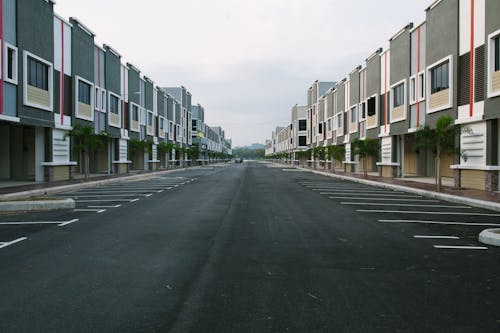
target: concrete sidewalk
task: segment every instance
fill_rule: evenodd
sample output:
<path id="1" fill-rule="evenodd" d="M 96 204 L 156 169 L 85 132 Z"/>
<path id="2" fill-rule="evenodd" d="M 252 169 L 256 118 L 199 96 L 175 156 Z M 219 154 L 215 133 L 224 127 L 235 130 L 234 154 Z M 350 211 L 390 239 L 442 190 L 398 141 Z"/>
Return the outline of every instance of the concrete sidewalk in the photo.
<path id="1" fill-rule="evenodd" d="M 315 170 L 308 167 L 293 166 L 302 170 L 311 172 L 322 175 L 355 182 L 384 188 L 397 190 L 428 197 L 456 203 L 465 204 L 474 207 L 493 210 L 500 211 L 500 193 L 496 192 L 489 192 L 477 190 L 456 188 L 449 186 L 442 186 L 442 192 L 436 192 L 434 184 L 419 182 L 413 180 L 409 180 L 389 178 L 371 175 L 365 177 L 361 174 L 340 172 L 337 171 L 334 173 L 330 170 L 319 169 Z M 282 164 L 289 166 L 289 164 Z"/>

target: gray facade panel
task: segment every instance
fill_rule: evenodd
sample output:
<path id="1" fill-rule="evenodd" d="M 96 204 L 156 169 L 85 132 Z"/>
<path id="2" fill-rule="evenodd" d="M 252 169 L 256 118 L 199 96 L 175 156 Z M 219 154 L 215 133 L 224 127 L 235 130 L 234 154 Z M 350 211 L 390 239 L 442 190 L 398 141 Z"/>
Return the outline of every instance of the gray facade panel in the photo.
<path id="1" fill-rule="evenodd" d="M 431 126 L 435 126 L 438 119 L 442 116 L 446 115 L 457 118 L 457 100 L 458 91 L 456 82 L 457 74 L 459 30 L 458 28 L 459 14 L 459 5 L 458 0 L 444 0 L 432 9 L 427 11 L 426 20 L 427 24 L 426 31 L 426 39 L 427 43 L 426 54 L 426 62 L 427 66 L 431 65 L 444 58 L 450 55 L 453 55 L 453 64 L 450 64 L 450 68 L 453 68 L 453 81 L 455 82 L 452 88 L 453 94 L 453 107 L 447 110 L 431 113 L 426 115 L 426 123 Z"/>
<path id="2" fill-rule="evenodd" d="M 147 81 L 145 81 L 145 105 L 146 109 L 153 111 L 153 102 L 154 94 L 153 85 L 151 82 Z"/>
<path id="3" fill-rule="evenodd" d="M 74 24 L 72 32 L 72 74 L 79 76 L 89 81 L 94 82 L 94 38 L 81 29 L 77 24 Z"/>
<path id="4" fill-rule="evenodd" d="M 349 101 L 351 106 L 359 103 L 360 101 L 360 74 L 358 70 L 357 70 L 351 74 L 350 75 L 350 88 Z"/>
<path id="5" fill-rule="evenodd" d="M 16 13 L 16 0 L 3 0 L 3 13 L 2 17 L 3 21 L 3 40 L 13 45 L 17 45 L 16 24 L 17 26 Z"/>
<path id="6" fill-rule="evenodd" d="M 486 16 L 485 20 L 486 30 L 486 39 L 488 44 L 490 43 L 487 39 L 490 34 L 500 29 L 500 1 L 490 0 L 486 0 Z M 485 98 L 485 118 L 488 119 L 496 118 L 500 118 L 500 96 L 492 98 Z M 489 72 L 487 61 L 485 61 L 485 73 Z M 488 75 L 485 75 L 485 80 L 488 80 Z M 487 82 L 485 82 L 485 87 L 487 87 Z"/>
<path id="7" fill-rule="evenodd" d="M 410 74 L 410 38 L 409 29 L 406 29 L 404 33 L 403 33 L 395 39 L 391 41 L 390 46 L 391 53 L 390 62 L 390 81 L 391 85 L 392 85 L 404 79 L 408 79 Z"/>
<path id="8" fill-rule="evenodd" d="M 106 53 L 106 65 L 105 76 L 106 86 L 107 90 L 112 92 L 116 94 L 120 94 L 121 90 L 121 59 L 111 52 L 107 51 Z"/>
<path id="9" fill-rule="evenodd" d="M 379 94 L 381 89 L 380 85 L 381 79 L 380 74 L 381 76 L 381 69 L 380 56 L 373 56 L 367 63 L 366 86 L 366 91 L 367 97 L 371 96 L 375 94 Z"/>
<path id="10" fill-rule="evenodd" d="M 129 102 L 135 103 L 136 104 L 140 104 L 140 94 L 137 93 L 140 91 L 140 75 L 137 71 L 130 69 L 128 71 L 128 96 Z"/>
<path id="11" fill-rule="evenodd" d="M 337 86 L 337 113 L 345 111 L 345 84 L 340 84 L 342 85 Z"/>
<path id="12" fill-rule="evenodd" d="M 164 98 L 165 95 L 164 94 L 161 90 L 158 90 L 155 97 L 157 100 L 157 105 L 158 115 L 161 116 L 166 117 L 166 113 L 164 111 L 165 107 Z"/>

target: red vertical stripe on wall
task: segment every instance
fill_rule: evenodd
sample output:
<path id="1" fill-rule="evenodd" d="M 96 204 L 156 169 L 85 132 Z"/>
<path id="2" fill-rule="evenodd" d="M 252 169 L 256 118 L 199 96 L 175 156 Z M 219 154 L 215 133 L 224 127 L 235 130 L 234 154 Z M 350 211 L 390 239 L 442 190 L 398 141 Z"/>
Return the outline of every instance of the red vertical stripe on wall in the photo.
<path id="1" fill-rule="evenodd" d="M 64 115 L 65 95 L 64 97 L 65 92 L 64 79 L 65 71 L 64 67 L 65 57 L 65 53 L 64 32 L 64 23 L 61 19 L 61 43 L 62 47 L 61 56 L 61 69 L 60 90 L 61 93 L 60 104 L 61 124 L 64 125 Z"/>
<path id="2" fill-rule="evenodd" d="M 417 71 L 415 83 L 416 84 L 415 88 L 416 98 L 417 103 L 416 104 L 416 113 L 417 117 L 416 122 L 416 126 L 418 127 L 420 126 L 419 121 L 420 108 L 418 107 L 420 106 L 419 99 L 419 73 L 421 69 L 421 63 L 420 59 L 421 55 L 421 27 L 419 27 L 417 32 L 418 36 L 417 40 L 418 44 L 417 49 Z"/>
<path id="3" fill-rule="evenodd" d="M 471 117 L 473 116 L 474 100 L 474 43 L 474 36 L 475 14 L 475 1 L 471 0 L 470 3 L 471 8 L 470 29 L 470 74 L 469 81 L 470 79 L 469 86 L 469 116 Z"/>
<path id="4" fill-rule="evenodd" d="M 386 134 L 387 129 L 387 51 L 384 55 L 385 66 L 384 69 L 384 113 L 384 134 Z"/>
<path id="5" fill-rule="evenodd" d="M 0 79 L 0 114 L 4 114 L 4 78 L 4 71 L 3 60 L 1 65 L 2 71 Z M 3 59 L 3 47 L 4 43 L 3 38 L 3 0 L 0 0 L 0 37 L 1 41 L 0 46 L 0 52 L 1 56 L 0 59 Z"/>
<path id="6" fill-rule="evenodd" d="M 100 72 L 101 67 L 100 64 L 100 50 L 101 49 L 97 48 L 98 56 L 98 86 L 101 87 Z M 102 112 L 98 111 L 98 132 L 100 132 L 100 122 L 101 124 L 100 117 L 100 113 Z M 97 98 L 101 99 L 101 103 L 102 103 L 102 99 L 101 92 L 100 90 L 97 91 L 99 92 Z M 101 104 L 101 110 L 103 106 Z M 97 101 L 96 102 L 97 104 Z"/>
<path id="7" fill-rule="evenodd" d="M 125 100 L 126 92 L 125 75 L 126 73 L 122 66 L 123 80 L 123 93 L 122 110 L 122 119 L 123 129 L 125 129 L 125 124 L 126 126 L 125 119 Z"/>

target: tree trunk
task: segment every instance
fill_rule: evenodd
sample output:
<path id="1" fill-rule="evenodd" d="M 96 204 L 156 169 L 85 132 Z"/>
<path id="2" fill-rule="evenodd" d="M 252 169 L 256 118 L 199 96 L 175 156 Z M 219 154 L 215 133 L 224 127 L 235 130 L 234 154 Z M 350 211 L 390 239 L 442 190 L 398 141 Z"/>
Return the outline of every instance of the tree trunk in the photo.
<path id="1" fill-rule="evenodd" d="M 367 160 L 366 155 L 363 159 L 363 163 L 364 177 L 367 178 Z"/>
<path id="2" fill-rule="evenodd" d="M 90 169 L 90 162 L 89 164 L 90 156 L 89 158 L 90 152 L 87 150 L 86 149 L 84 156 L 85 156 L 84 167 L 84 176 L 85 180 L 87 180 L 89 179 Z"/>

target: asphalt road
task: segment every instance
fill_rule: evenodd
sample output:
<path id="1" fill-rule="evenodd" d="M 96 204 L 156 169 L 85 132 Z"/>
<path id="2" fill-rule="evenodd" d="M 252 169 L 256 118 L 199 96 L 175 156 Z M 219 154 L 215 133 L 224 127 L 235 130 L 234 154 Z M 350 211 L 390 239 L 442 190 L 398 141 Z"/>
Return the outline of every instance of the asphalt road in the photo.
<path id="1" fill-rule="evenodd" d="M 155 179 L 90 188 L 62 195 L 77 199 L 76 211 L 0 216 L 0 332 L 496 332 L 500 331 L 500 250 L 477 242 L 478 233 L 487 227 L 500 225 L 500 214 L 493 212 L 342 181 L 292 169 L 259 163 L 244 163 L 172 173 Z"/>

